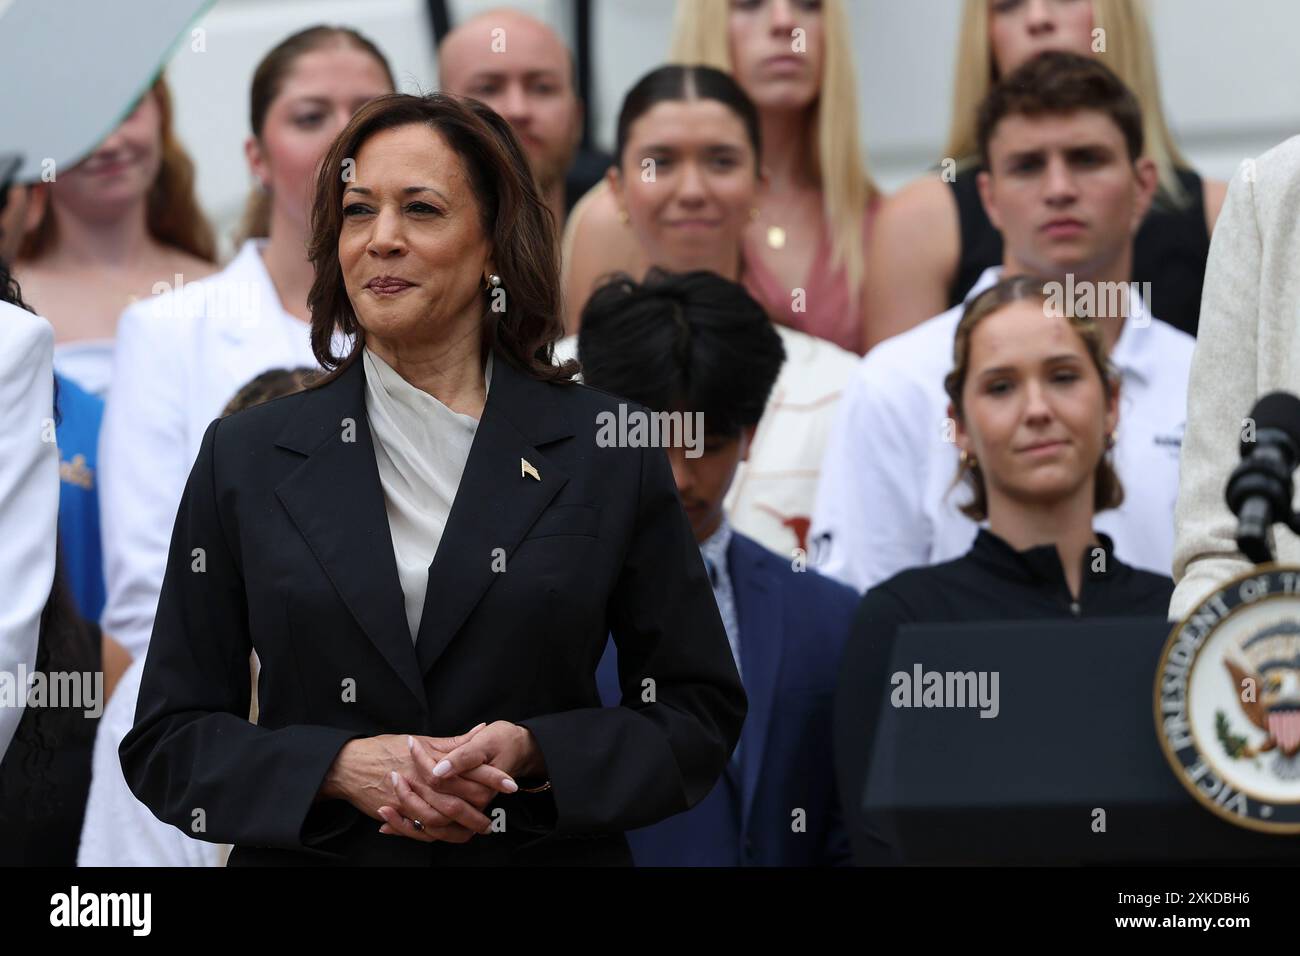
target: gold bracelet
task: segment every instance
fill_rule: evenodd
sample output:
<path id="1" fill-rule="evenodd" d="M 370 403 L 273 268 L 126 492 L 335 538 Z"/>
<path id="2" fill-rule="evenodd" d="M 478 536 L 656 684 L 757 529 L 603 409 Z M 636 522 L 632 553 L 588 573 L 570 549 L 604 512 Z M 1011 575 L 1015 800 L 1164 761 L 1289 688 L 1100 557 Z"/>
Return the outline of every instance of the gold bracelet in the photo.
<path id="1" fill-rule="evenodd" d="M 551 789 L 551 783 L 548 779 L 543 785 L 533 788 L 527 788 L 521 787 L 521 792 L 528 793 L 538 793 L 547 791 Z"/>

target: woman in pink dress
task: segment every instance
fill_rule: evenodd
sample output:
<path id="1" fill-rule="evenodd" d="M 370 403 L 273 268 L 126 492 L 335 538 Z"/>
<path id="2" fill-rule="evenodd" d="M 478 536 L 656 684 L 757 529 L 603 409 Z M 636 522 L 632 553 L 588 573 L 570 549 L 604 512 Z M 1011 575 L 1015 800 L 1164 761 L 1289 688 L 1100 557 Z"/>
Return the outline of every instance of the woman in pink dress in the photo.
<path id="1" fill-rule="evenodd" d="M 671 62 L 706 65 L 731 73 L 758 109 L 762 139 L 762 183 L 744 238 L 743 282 L 777 322 L 861 354 L 870 335 L 865 305 L 865 243 L 880 196 L 865 163 L 860 146 L 853 66 L 844 0 L 748 0 L 690 0 L 678 4 Z M 641 276 L 649 266 L 607 183 L 603 181 L 575 206 L 566 229 L 563 264 L 568 331 L 576 332 L 584 303 L 603 276 L 619 271 Z"/>

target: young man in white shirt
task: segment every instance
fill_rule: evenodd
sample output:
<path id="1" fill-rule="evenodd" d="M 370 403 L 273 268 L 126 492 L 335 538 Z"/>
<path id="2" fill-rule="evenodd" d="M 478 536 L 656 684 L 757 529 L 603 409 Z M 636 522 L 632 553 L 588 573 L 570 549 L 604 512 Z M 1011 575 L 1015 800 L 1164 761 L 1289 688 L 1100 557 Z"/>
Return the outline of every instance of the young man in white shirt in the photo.
<path id="1" fill-rule="evenodd" d="M 1061 305 L 1095 315 L 1122 381 L 1120 422 L 1115 436 L 1114 463 L 1126 491 L 1123 506 L 1097 516 L 1096 528 L 1112 536 L 1117 554 L 1136 567 L 1168 575 L 1171 567 L 1178 466 L 1193 338 L 1147 314 L 1140 290 L 1130 282 L 1133 238 L 1152 201 L 1158 180 L 1154 162 L 1143 156 L 1141 110 L 1131 92 L 1097 60 L 1065 53 L 1043 53 L 994 87 L 980 108 L 979 135 L 985 171 L 978 180 L 983 205 L 1005 241 L 1002 267 L 989 269 L 969 292 L 968 301 L 1005 275 L 1029 273 L 1059 284 Z M 958 511 L 966 492 L 953 486 L 959 460 L 942 380 L 952 364 L 953 338 L 963 307 L 958 306 L 878 345 L 862 359 L 855 378 L 843 395 L 823 465 L 810 537 L 812 557 L 819 570 L 864 591 L 904 569 L 944 561 L 966 553 L 978 527 Z"/>

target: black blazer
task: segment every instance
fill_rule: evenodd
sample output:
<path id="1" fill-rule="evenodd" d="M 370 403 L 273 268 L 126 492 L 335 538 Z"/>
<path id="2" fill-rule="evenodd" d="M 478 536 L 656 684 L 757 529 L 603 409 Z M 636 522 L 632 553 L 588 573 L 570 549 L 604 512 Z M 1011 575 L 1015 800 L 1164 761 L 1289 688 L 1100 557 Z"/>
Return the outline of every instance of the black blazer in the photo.
<path id="1" fill-rule="evenodd" d="M 235 844 L 230 864 L 370 863 L 407 865 L 631 862 L 623 832 L 691 808 L 714 787 L 738 738 L 747 705 L 709 583 L 662 449 L 597 447 L 597 415 L 617 408 L 618 400 L 589 387 L 538 382 L 497 354 L 487 402 L 431 572 L 417 642 L 411 642 L 366 412 L 364 365 L 359 359 L 328 385 L 247 410 L 209 425 L 180 504 L 132 730 L 119 748 L 126 782 L 158 818 L 202 839 Z M 544 754 L 552 792 L 500 796 L 491 806 L 505 808 L 505 830 L 461 844 L 425 843 L 378 833 L 380 824 L 343 801 L 314 801 L 323 777 L 346 740 L 389 732 L 450 736 L 499 718 L 529 727 Z M 594 672 L 611 633 L 622 661 L 626 706 L 602 708 Z M 250 649 L 260 657 L 259 725 L 248 723 Z M 654 678 L 654 702 L 643 704 L 642 675 Z M 522 458 L 541 478 L 523 475 Z"/>

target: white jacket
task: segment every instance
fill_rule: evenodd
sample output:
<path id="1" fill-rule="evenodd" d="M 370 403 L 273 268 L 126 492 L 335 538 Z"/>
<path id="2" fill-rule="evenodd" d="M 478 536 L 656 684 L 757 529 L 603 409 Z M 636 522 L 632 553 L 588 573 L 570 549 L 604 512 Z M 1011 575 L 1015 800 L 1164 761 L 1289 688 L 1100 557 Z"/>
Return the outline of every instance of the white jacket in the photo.
<path id="1" fill-rule="evenodd" d="M 958 510 L 970 494 L 962 485 L 949 490 L 958 467 L 958 450 L 946 427 L 948 399 L 942 382 L 952 365 L 953 338 L 964 306 L 958 306 L 876 346 L 860 360 L 854 380 L 845 391 L 823 465 L 812 530 L 812 553 L 817 569 L 863 592 L 906 568 L 939 563 L 966 554 L 979 527 Z M 1112 461 L 1126 491 L 1122 507 L 1097 514 L 1093 527 L 1112 537 L 1118 558 L 1133 566 L 1168 576 L 1172 560 L 1174 511 L 1188 375 L 1195 340 L 1185 333 L 1146 314 L 1136 293 L 1110 359 L 1121 375 L 1120 415 Z M 1001 268 L 987 269 L 968 294 L 967 301 L 999 280 Z"/>
<path id="2" fill-rule="evenodd" d="M 1238 461 L 1243 424 L 1259 395 L 1276 390 L 1300 392 L 1300 137 L 1294 137 L 1247 164 L 1233 178 L 1214 231 L 1206 271 L 1188 403 L 1188 419 L 1177 508 L 1177 533 L 1174 562 L 1175 589 L 1170 608 L 1171 619 L 1182 619 L 1214 588 L 1254 566 L 1236 548 L 1237 521 L 1224 501 L 1227 481 Z M 1280 525 L 1274 530 L 1275 554 L 1281 563 L 1300 565 L 1300 539 Z"/>
<path id="3" fill-rule="evenodd" d="M 99 445 L 100 504 L 107 598 L 101 625 L 137 658 L 147 649 L 179 500 L 204 432 L 241 387 L 267 369 L 318 366 L 311 350 L 308 325 L 284 311 L 260 256 L 261 241 L 249 241 L 222 272 L 128 307 L 119 321 L 112 387 L 105 411 Z"/>
<path id="4" fill-rule="evenodd" d="M 30 674 L 35 662 L 41 614 L 50 593 L 55 569 L 59 486 L 57 446 L 54 437 L 53 400 L 53 330 L 47 322 L 15 306 L 0 301 L 0 595 L 0 680 L 6 684 L 0 704 L 0 759 L 6 750 L 20 722 L 28 688 L 19 684 L 20 672 Z"/>

